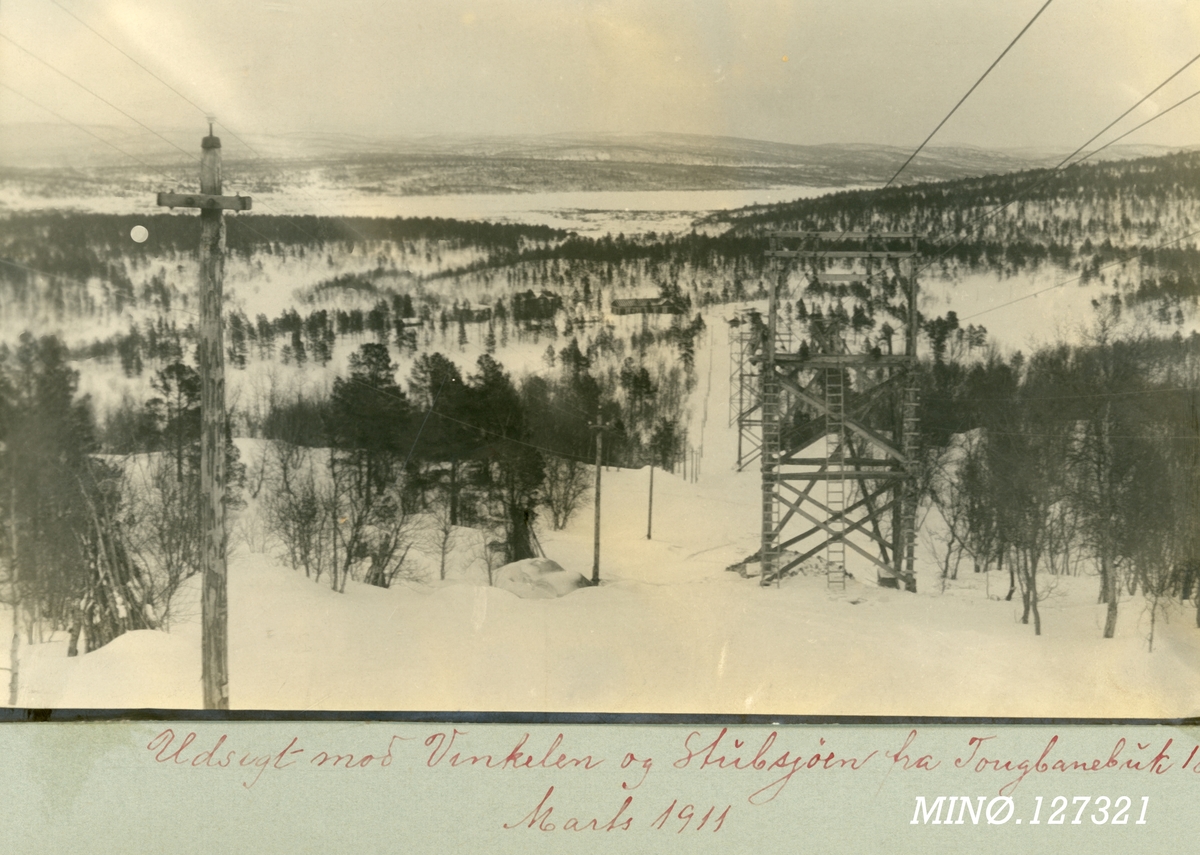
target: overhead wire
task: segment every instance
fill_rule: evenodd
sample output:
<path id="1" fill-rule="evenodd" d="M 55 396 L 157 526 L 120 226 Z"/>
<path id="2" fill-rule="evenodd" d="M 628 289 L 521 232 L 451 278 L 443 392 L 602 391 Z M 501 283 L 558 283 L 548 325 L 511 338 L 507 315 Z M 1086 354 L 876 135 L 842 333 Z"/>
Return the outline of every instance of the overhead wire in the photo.
<path id="1" fill-rule="evenodd" d="M 891 186 L 899 176 L 970 96 L 1030 28 L 1052 2 L 1052 0 L 1047 0 L 1000 54 L 955 105 L 882 187 L 886 188 Z"/>
<path id="2" fill-rule="evenodd" d="M 178 180 L 160 167 L 156 167 L 80 125 L 7 85 L 0 83 L 6 88 L 64 122 L 94 137 L 146 169 L 156 171 L 171 181 Z M 0 32 L 0 37 L 4 38 L 35 59 L 153 134 L 194 159 L 199 160 L 168 139 L 67 74 L 6 36 Z M 61 4 L 51 0 L 57 6 L 127 59 L 207 117 L 206 111 L 169 84 L 158 75 L 123 50 Z M 4 260 L 6 264 L 40 275 L 80 284 L 77 280 L 26 266 L 12 261 Z M 245 229 L 268 243 L 268 238 L 252 226 L 235 218 L 229 221 L 229 225 Z M 261 160 L 262 156 L 247 142 L 222 123 L 218 123 L 243 145 Z M 314 241 L 319 240 L 288 216 L 281 215 L 284 220 Z M 347 227 L 365 240 L 365 236 L 347 222 Z M 195 313 L 181 308 L 180 311 L 195 315 Z M 267 209 L 271 206 L 259 202 Z"/>
<path id="3" fill-rule="evenodd" d="M 1076 155 L 1131 113 L 1190 66 L 1200 59 L 1200 54 L 1197 54 L 1133 105 L 1060 162 L 1054 169 L 1060 169 L 1065 165 Z"/>
<path id="4" fill-rule="evenodd" d="M 168 172 L 161 166 L 150 164 L 141 158 L 68 118 L 5 83 L 0 82 L 0 86 L 53 116 L 68 125 L 96 139 L 124 156 L 129 158 L 145 169 L 159 173 L 171 183 L 177 183 L 179 177 Z M 226 221 L 229 225 L 235 224 L 239 228 L 243 228 L 261 238 L 264 243 L 270 243 L 270 239 L 252 226 L 234 216 Z M 48 276 L 56 276 L 45 271 L 40 271 L 28 268 L 33 272 Z"/>
<path id="5" fill-rule="evenodd" d="M 1053 1 L 1047 0 L 954 106 L 900 166 L 888 181 L 880 189 L 890 187 L 902 173 L 976 89 L 1031 27 Z M 790 271 L 789 265 L 785 264 L 781 272 L 781 277 L 785 283 Z M 838 243 L 851 229 L 848 225 L 833 242 Z M 824 259 L 824 253 L 820 253 L 818 259 Z"/>
<path id="6" fill-rule="evenodd" d="M 1041 15 L 1053 0 L 1048 0 L 1038 11 L 959 101 L 909 157 L 883 187 L 890 186 L 928 143 L 998 64 Z M 0 36 L 36 60 L 73 83 L 154 135 L 195 160 L 199 159 L 145 124 L 59 69 L 0 32 Z M 51 0 L 54 4 L 135 65 L 206 116 L 206 111 L 193 101 L 114 43 L 77 15 L 55 0 Z M 1199 54 L 1191 60 L 1103 129 L 1061 162 L 1055 169 L 1059 169 L 1100 136 L 1148 99 L 1193 63 L 1200 58 Z M 57 118 L 98 139 L 122 154 L 131 158 L 146 168 L 153 168 L 135 156 L 74 122 L 35 102 L 6 84 L 0 84 L 5 86 L 5 88 L 45 109 Z M 1078 162 L 1091 157 L 1137 130 L 1169 112 L 1199 94 L 1198 91 L 1137 126 L 1119 137 L 1087 155 Z M 1033 293 L 965 317 L 964 320 L 1031 298 L 1077 280 L 1082 277 L 1076 277 Z M 233 137 L 259 159 L 264 159 L 262 155 L 224 123 L 220 123 Z M 42 275 L 73 281 L 70 277 L 66 277 L 41 271 L 0 258 L 4 263 Z M 448 419 L 487 433 L 494 433 L 481 427 L 457 420 L 438 412 L 439 417 Z M 535 445 L 505 436 L 503 438 L 551 453 L 558 453 Z M 1200 232 L 1194 232 L 1181 238 L 1161 245 L 1155 249 L 1170 245 Z M 244 223 L 245 227 L 265 240 L 265 236 Z M 306 234 L 309 234 L 297 224 L 292 222 L 293 226 Z M 1126 263 L 1123 259 L 1105 267 Z M 364 236 L 351 227 L 360 237 Z M 1015 198 L 1007 203 L 1004 207 L 1016 200 Z M 1030 188 L 1025 192 L 1029 192 L 1035 188 Z M 430 413 L 435 412 L 431 406 Z M 290 218 L 283 217 L 290 222 Z"/>
<path id="7" fill-rule="evenodd" d="M 51 2 L 140 69 L 190 105 L 207 119 L 211 117 L 211 113 L 203 108 L 169 83 L 159 75 L 117 45 L 73 12 L 55 0 Z M 71 80 L 84 89 L 135 122 L 181 151 L 198 161 L 195 156 L 123 111 L 110 102 L 85 87 L 24 48 L 20 48 L 39 61 Z M 273 209 L 270 205 L 260 199 L 258 204 L 279 216 L 303 234 L 315 241 L 319 240 L 291 218 Z M 223 123 L 217 122 L 230 133 L 230 135 L 253 153 L 261 160 L 261 156 L 244 140 Z M 347 223 L 349 228 L 365 240 L 364 236 Z M 260 233 L 254 232 L 262 237 Z"/>
<path id="8" fill-rule="evenodd" d="M 56 0 L 50 0 L 51 3 L 70 16 L 115 50 L 122 54 L 125 58 L 156 79 L 164 86 L 206 116 L 210 112 L 205 110 L 153 71 L 144 65 L 97 30 L 69 9 Z"/>
<path id="9" fill-rule="evenodd" d="M 1062 287 L 1073 282 L 1081 281 L 1083 274 L 1061 281 L 1052 285 L 965 316 L 961 317 L 960 320 L 969 320 L 1028 299 L 1034 298 L 1042 294 Z M 1134 256 L 1142 256 L 1170 246 L 1196 236 L 1200 235 L 1200 230 L 1196 230 L 1160 244 L 1134 252 Z M 1097 268 L 1097 272 L 1128 263 L 1131 259 L 1125 258 L 1115 260 Z"/>
<path id="10" fill-rule="evenodd" d="M 52 109 L 1 81 L 0 86 L 76 129 L 91 136 L 147 169 L 158 172 L 171 182 L 176 178 L 159 166 L 152 165 L 85 127 L 61 115 Z M 42 270 L 8 259 L 0 258 L 0 263 L 38 275 L 53 279 L 59 279 L 86 288 L 86 283 L 71 277 Z"/>
<path id="11" fill-rule="evenodd" d="M 1183 65 L 1136 103 L 1057 165 L 1038 181 L 1034 183 L 1006 202 L 976 217 L 968 226 L 976 226 L 996 215 L 1044 184 L 1064 167 L 1069 160 L 1176 77 L 1200 58 L 1199 54 Z M 1070 165 L 1074 166 L 1097 154 L 1136 131 L 1159 119 L 1200 94 L 1198 90 L 1079 159 Z M 1082 279 L 1080 275 L 965 316 L 960 320 L 969 320 L 1041 295 Z M 914 275 L 927 270 L 965 242 L 966 238 L 961 236 L 956 242 L 919 268 Z M 1147 249 L 1138 250 L 1135 254 L 1141 256 L 1169 246 L 1200 234 L 1200 229 Z M 1099 268 L 1104 270 L 1127 263 L 1129 259 L 1119 259 Z"/>
<path id="12" fill-rule="evenodd" d="M 76 79 L 18 43 L 4 33 L 0 33 L 0 38 L 8 42 L 35 60 L 97 99 L 153 135 L 193 160 L 199 162 L 200 158 L 185 149 L 116 105 L 111 101 L 83 84 Z"/>
<path id="13" fill-rule="evenodd" d="M 39 102 L 22 92 L 1 81 L 0 86 L 63 122 L 92 137 L 113 149 L 122 155 L 130 158 L 147 170 L 157 171 L 170 181 L 176 181 L 177 177 L 169 174 L 160 166 L 151 165 L 135 155 L 96 133 L 86 127 L 63 116 L 49 107 Z"/>
<path id="14" fill-rule="evenodd" d="M 437 402 L 449 378 L 444 375 L 441 383 L 430 404 L 429 410 L 426 413 L 416 434 L 402 467 L 402 471 L 406 471 L 409 463 L 414 453 L 420 438 L 428 422 L 429 417 L 433 412 Z"/>
<path id="15" fill-rule="evenodd" d="M 151 164 L 96 133 L 64 116 L 5 83 L 0 82 L 0 86 L 53 116 L 61 121 L 94 138 L 113 149 L 122 155 L 129 158 L 145 169 L 157 172 L 170 182 L 176 182 L 178 178 L 166 171 L 163 167 Z M 238 225 L 257 235 L 265 242 L 269 242 L 268 238 L 248 224 L 238 223 Z M 56 276 L 58 275 L 30 268 L 25 268 L 32 272 L 47 276 Z M 236 218 L 226 221 L 230 224 L 238 222 Z"/>
<path id="16" fill-rule="evenodd" d="M 1200 95 L 1200 90 L 1197 90 L 1154 116 L 1140 123 L 1133 128 L 1120 135 L 1109 142 L 1089 153 L 1074 163 L 1080 163 L 1101 152 L 1140 129 L 1166 115 L 1183 104 Z"/>
<path id="17" fill-rule="evenodd" d="M 1008 208 L 1048 182 L 1066 167 L 1068 162 L 1099 137 L 1199 59 L 1200 53 L 1183 65 L 1141 99 L 1054 167 L 1050 169 L 1038 180 L 1032 183 L 1007 201 L 987 211 L 982 212 L 965 225 L 964 230 L 980 225 Z M 1197 92 L 1151 117 L 1117 138 L 1070 164 L 1072 166 L 1082 163 L 1137 130 L 1165 116 L 1172 110 L 1195 97 Z M 947 255 L 965 242 L 966 236 L 957 239 L 954 243 L 918 269 L 918 274 L 937 263 Z"/>
<path id="18" fill-rule="evenodd" d="M 56 118 L 96 139 L 146 169 L 159 173 L 169 181 L 174 181 L 175 177 L 164 169 L 146 162 L 118 145 L 59 113 L 9 85 L 0 81 L 0 86 L 50 114 Z M 86 282 L 64 274 L 51 273 L 47 270 L 42 270 L 14 261 L 9 258 L 0 258 L 0 263 L 40 276 L 71 283 L 75 286 L 87 288 Z M 244 227 L 269 243 L 269 239 L 255 227 L 239 222 L 239 226 Z M 176 305 L 175 309 L 193 317 L 200 317 L 195 312 Z M 235 216 L 229 223 L 238 222 Z"/>

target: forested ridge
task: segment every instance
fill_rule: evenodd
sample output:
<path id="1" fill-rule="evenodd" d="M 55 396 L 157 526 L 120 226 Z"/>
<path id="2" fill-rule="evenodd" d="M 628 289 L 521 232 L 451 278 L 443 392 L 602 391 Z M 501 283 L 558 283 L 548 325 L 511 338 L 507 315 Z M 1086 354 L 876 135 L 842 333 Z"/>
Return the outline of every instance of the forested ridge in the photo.
<path id="1" fill-rule="evenodd" d="M 976 220 L 973 214 L 1004 205 L 1016 205 L 1004 218 L 1010 220 L 1027 219 L 1039 206 L 1068 205 L 1053 223 L 1063 229 L 1073 224 L 1077 231 L 1100 230 L 1117 233 L 1161 228 L 1163 211 L 1175 202 L 1195 202 L 1200 186 L 1200 152 L 1183 152 L 1170 155 L 1100 163 L 1083 163 L 1056 170 L 1041 169 L 884 188 L 836 191 L 819 197 L 718 213 L 708 219 L 714 223 L 731 223 L 743 231 L 815 218 L 823 228 L 897 230 L 902 222 L 911 230 L 943 240 L 989 226 Z M 1029 222 L 1030 233 L 1055 233 L 1044 220 Z M 1098 205 L 1091 215 L 1080 220 L 1080 205 Z"/>
<path id="2" fill-rule="evenodd" d="M 1131 302 L 1194 300 L 1200 295 L 1200 256 L 1196 239 L 1200 224 L 1200 152 L 1186 153 L 1116 162 L 1078 164 L 1059 170 L 1042 169 L 873 190 L 842 191 L 815 198 L 712 215 L 710 224 L 732 226 L 732 234 L 750 236 L 781 228 L 905 231 L 916 233 L 925 264 L 951 274 L 955 268 L 994 270 L 1007 276 L 1048 263 L 1092 277 L 1114 262 L 1138 261 L 1140 271 L 1127 282 Z"/>
<path id="3" fill-rule="evenodd" d="M 1006 276 L 1048 265 L 1089 278 L 1102 276 L 1118 285 L 1125 301 L 1173 306 L 1200 296 L 1200 260 L 1194 234 L 1200 222 L 1200 152 L 1174 155 L 885 188 L 838 192 L 815 198 L 712 215 L 701 230 L 687 234 L 587 237 L 545 227 L 433 219 L 292 217 L 255 213 L 230 218 L 227 241 L 230 254 L 257 263 L 268 257 L 321 257 L 332 253 L 357 255 L 361 260 L 353 273 L 375 279 L 398 273 L 416 281 L 543 277 L 549 263 L 579 279 L 588 265 L 662 267 L 677 278 L 680 270 L 718 273 L 730 288 L 713 288 L 704 303 L 740 297 L 730 281 L 761 276 L 768 230 L 778 228 L 905 230 L 917 233 L 926 267 L 947 278 L 969 271 L 993 271 Z M 14 304 L 29 300 L 39 287 L 41 303 L 86 308 L 85 283 L 98 279 L 108 300 L 126 305 L 142 296 L 154 261 L 187 259 L 195 250 L 190 216 L 164 214 L 149 216 L 62 213 L 7 215 L 0 243 L 0 286 Z M 127 239 L 130 227 L 145 224 L 150 238 L 136 246 Z M 411 262 L 441 259 L 423 267 Z M 50 280 L 37 284 L 38 273 Z"/>

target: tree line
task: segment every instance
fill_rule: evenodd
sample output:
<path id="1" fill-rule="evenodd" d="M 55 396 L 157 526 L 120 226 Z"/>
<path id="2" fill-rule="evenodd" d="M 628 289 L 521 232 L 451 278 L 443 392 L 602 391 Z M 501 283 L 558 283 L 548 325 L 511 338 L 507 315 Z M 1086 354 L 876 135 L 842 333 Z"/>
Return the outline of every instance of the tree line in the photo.
<path id="1" fill-rule="evenodd" d="M 1040 605 L 1060 574 L 1076 574 L 1081 566 L 1095 566 L 1099 581 L 1098 600 L 1107 605 L 1103 637 L 1115 635 L 1120 602 L 1140 591 L 1147 602 L 1151 636 L 1169 601 L 1193 599 L 1200 627 L 1200 351 L 1200 337 L 1117 336 L 1115 309 L 1097 302 L 1095 324 L 1083 344 L 1049 346 L 1005 359 L 991 351 L 983 359 L 963 360 L 962 338 L 952 334 L 948 351 L 928 365 L 923 375 L 922 425 L 926 465 L 922 480 L 928 496 L 945 523 L 945 533 L 936 547 L 944 580 L 955 578 L 962 560 L 968 559 L 975 571 L 1004 570 L 1009 576 L 1007 598 L 1020 597 L 1023 621 L 1041 633 Z"/>
<path id="2" fill-rule="evenodd" d="M 615 388 L 604 375 L 590 373 L 590 359 L 574 339 L 552 356 L 558 371 L 514 379 L 499 361 L 485 352 L 469 374 L 440 352 L 422 353 L 415 361 L 403 389 L 386 345 L 364 342 L 351 359 L 349 374 L 336 379 L 328 397 L 294 395 L 271 402 L 260 429 L 267 443 L 261 475 L 268 519 L 292 566 L 343 591 L 348 578 L 384 586 L 415 571 L 404 564 L 408 545 L 429 545 L 430 525 L 443 579 L 451 543 L 462 528 L 478 529 L 487 547 L 480 557 L 489 573 L 500 564 L 536 556 L 538 517 L 545 511 L 553 528 L 562 529 L 585 501 L 592 474 L 593 425 L 601 421 L 611 426 L 604 447 L 603 465 L 674 461 L 687 437 L 681 425 L 683 392 L 674 390 L 674 401 L 657 413 L 650 403 L 668 395 L 629 359 Z"/>
<path id="3" fill-rule="evenodd" d="M 38 339 L 26 333 L 14 349 L 0 344 L 0 540 L 3 600 L 13 614 L 9 702 L 15 705 L 19 676 L 19 646 L 23 634 L 29 643 L 47 629 L 69 632 L 68 655 L 76 655 L 82 635 L 85 651 L 99 646 L 128 630 L 158 627 L 161 618 L 153 609 L 152 581 L 122 530 L 122 478 L 119 468 L 96 456 L 96 425 L 88 399 L 77 397 L 78 372 L 69 367 L 65 346 L 52 337 Z"/>
<path id="4" fill-rule="evenodd" d="M 294 565 L 344 591 L 348 578 L 384 587 L 411 572 L 408 552 L 420 541 L 428 551 L 429 525 L 418 531 L 417 516 L 443 517 L 442 575 L 450 539 L 468 524 L 493 532 L 498 548 L 488 553 L 489 567 L 536 554 L 535 524 L 541 508 L 549 509 L 555 527 L 564 526 L 585 495 L 591 418 L 605 418 L 619 427 L 605 463 L 617 461 L 624 451 L 621 405 L 605 396 L 581 357 L 559 378 L 528 377 L 518 385 L 498 361 L 484 354 L 469 377 L 442 354 L 425 354 L 415 363 L 406 392 L 397 382 L 386 345 L 363 343 L 325 401 L 281 400 L 266 411 L 267 450 L 249 478 L 227 427 L 230 510 L 242 508 L 244 491 L 261 498 L 269 520 Z M 69 365 L 67 349 L 55 338 L 24 335 L 15 349 L 0 347 L 0 585 L 3 601 L 13 610 L 15 630 L 28 644 L 60 630 L 69 634 L 68 655 L 94 650 L 126 631 L 169 626 L 174 595 L 199 569 L 198 493 L 199 489 L 200 379 L 194 367 L 176 360 L 154 373 L 148 399 L 128 402 L 112 416 L 105 434 L 122 442 L 102 450 L 91 401 L 78 393 L 79 372 Z M 17 685 L 17 642 L 13 642 L 12 687 Z"/>

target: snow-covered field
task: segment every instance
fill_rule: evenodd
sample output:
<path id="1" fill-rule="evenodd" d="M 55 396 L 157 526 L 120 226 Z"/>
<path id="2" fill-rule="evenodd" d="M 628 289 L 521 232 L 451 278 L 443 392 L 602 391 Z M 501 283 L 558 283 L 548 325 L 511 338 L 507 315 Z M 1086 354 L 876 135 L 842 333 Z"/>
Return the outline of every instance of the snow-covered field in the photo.
<path id="1" fill-rule="evenodd" d="M 1177 612 L 1157 627 L 1153 653 L 1147 649 L 1148 617 L 1138 597 L 1122 603 L 1116 638 L 1104 641 L 1095 575 L 1059 577 L 1043 607 L 1043 636 L 1019 622 L 1019 603 L 1003 601 L 1008 575 L 963 573 L 943 590 L 932 557 L 918 551 L 919 594 L 876 588 L 873 571 L 850 560 L 851 580 L 844 591 L 831 591 L 816 571 L 767 589 L 724 568 L 757 550 L 759 474 L 734 471 L 736 433 L 726 426 L 727 352 L 724 330 L 715 330 L 696 353 L 700 381 L 693 397 L 690 436 L 704 451 L 698 482 L 656 472 L 653 540 L 646 540 L 648 470 L 608 470 L 603 475 L 602 586 L 578 590 L 558 599 L 524 599 L 488 585 L 466 537 L 452 556 L 448 582 L 409 582 L 384 590 L 351 583 L 341 595 L 284 566 L 254 537 L 236 536 L 230 567 L 230 690 L 235 708 L 564 711 L 789 714 L 1158 717 L 1192 716 L 1200 712 L 1200 637 L 1192 611 Z M 21 707 L 200 707 L 201 701 L 196 591 L 184 591 L 172 632 L 131 632 L 92 654 L 68 659 L 63 638 L 23 647 Z M 560 532 L 539 533 L 547 554 L 568 569 L 591 575 L 593 511 L 587 506 Z M 256 531 L 252 503 L 239 523 L 242 533 Z M 259 453 L 254 443 L 243 442 L 244 461 Z M 937 533 L 930 515 L 922 542 Z"/>

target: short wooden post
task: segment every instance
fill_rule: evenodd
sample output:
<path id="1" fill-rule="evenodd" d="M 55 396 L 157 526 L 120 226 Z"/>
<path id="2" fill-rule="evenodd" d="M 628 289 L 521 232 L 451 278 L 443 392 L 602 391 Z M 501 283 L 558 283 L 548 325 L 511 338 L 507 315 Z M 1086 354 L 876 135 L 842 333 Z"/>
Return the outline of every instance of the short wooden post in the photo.
<path id="1" fill-rule="evenodd" d="M 600 555 L 601 491 L 602 456 L 603 434 L 608 427 L 602 423 L 589 425 L 596 433 L 595 487 L 594 504 L 594 553 L 592 575 L 592 585 L 598 585 L 600 581 Z"/>
<path id="2" fill-rule="evenodd" d="M 647 540 L 652 539 L 653 502 L 654 472 L 655 466 L 652 458 L 650 469 L 649 488 L 648 511 Z"/>

